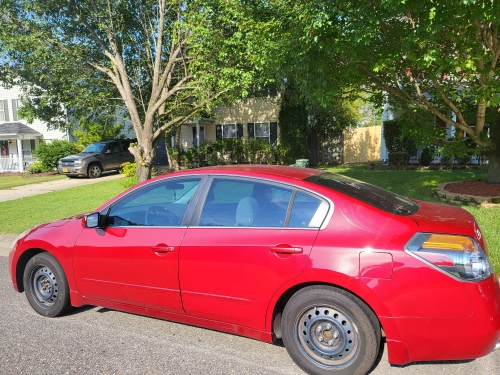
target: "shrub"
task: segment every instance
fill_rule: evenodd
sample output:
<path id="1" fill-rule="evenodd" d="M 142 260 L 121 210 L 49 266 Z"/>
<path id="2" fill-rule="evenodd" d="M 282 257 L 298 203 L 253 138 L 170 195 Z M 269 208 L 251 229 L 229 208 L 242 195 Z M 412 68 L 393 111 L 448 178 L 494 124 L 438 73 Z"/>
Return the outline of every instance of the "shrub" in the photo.
<path id="1" fill-rule="evenodd" d="M 241 139 L 218 139 L 215 141 L 205 141 L 198 147 L 195 146 L 187 150 L 178 150 L 170 152 L 171 158 L 176 158 L 179 165 L 189 168 L 206 165 L 222 165 L 226 164 L 243 163 L 257 164 L 261 163 L 270 164 L 282 164 L 286 159 L 290 149 L 279 144 L 273 146 L 268 142 L 254 138 L 251 138 L 245 141 Z"/>
<path id="2" fill-rule="evenodd" d="M 389 165 L 400 166 L 406 166 L 408 163 L 409 158 L 409 154 L 405 151 L 401 151 L 399 152 L 393 152 L 389 153 L 388 158 Z"/>
<path id="3" fill-rule="evenodd" d="M 453 160 L 452 158 L 444 154 L 442 154 L 440 161 L 441 164 L 444 165 L 448 166 L 452 164 Z"/>
<path id="4" fill-rule="evenodd" d="M 42 164 L 44 168 L 48 171 L 53 170 L 57 167 L 58 160 L 67 156 L 78 153 L 82 150 L 75 144 L 64 140 L 54 140 L 50 143 L 40 142 L 37 146 L 34 152 L 34 156 L 38 158 Z"/>
<path id="5" fill-rule="evenodd" d="M 484 150 L 476 145 L 470 138 L 464 138 L 460 136 L 455 136 L 448 139 L 444 145 L 442 152 L 442 156 L 449 158 L 452 162 L 456 160 L 458 164 L 464 165 L 470 163 L 473 155 L 481 154 Z"/>
<path id="6" fill-rule="evenodd" d="M 425 147 L 422 151 L 420 158 L 420 165 L 425 166 L 429 166 L 433 160 L 434 158 L 434 152 L 429 147 Z"/>
<path id="7" fill-rule="evenodd" d="M 403 130 L 404 122 L 400 119 L 384 121 L 383 126 L 383 135 L 389 155 L 388 156 L 389 164 L 398 166 L 407 165 L 410 157 L 416 153 L 417 149 L 416 144 L 408 136 L 404 135 Z M 403 162 L 404 155 L 406 155 L 406 160 Z"/>
<path id="8" fill-rule="evenodd" d="M 126 162 L 122 164 L 121 164 L 119 172 L 122 174 L 123 174 L 128 177 L 135 177 L 136 175 L 136 163 L 134 162 Z"/>
<path id="9" fill-rule="evenodd" d="M 31 174 L 36 174 L 50 171 L 50 169 L 48 170 L 46 169 L 41 161 L 38 161 L 28 166 L 27 170 L 26 168 L 26 173 Z"/>

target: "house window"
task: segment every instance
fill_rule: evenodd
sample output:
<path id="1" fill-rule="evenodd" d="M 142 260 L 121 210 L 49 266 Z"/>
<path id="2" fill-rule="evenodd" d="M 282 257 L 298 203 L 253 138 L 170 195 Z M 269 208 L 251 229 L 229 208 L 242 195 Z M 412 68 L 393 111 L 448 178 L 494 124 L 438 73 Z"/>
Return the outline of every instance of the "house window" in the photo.
<path id="1" fill-rule="evenodd" d="M 9 121 L 9 115 L 8 104 L 8 100 L 0 100 L 0 121 Z"/>
<path id="2" fill-rule="evenodd" d="M 34 155 L 32 155 L 35 148 L 35 140 L 22 140 L 22 149 L 23 157 L 25 158 L 29 158 L 33 156 Z"/>
<path id="3" fill-rule="evenodd" d="M 255 123 L 255 138 L 262 140 L 264 140 L 269 142 L 270 136 L 270 124 L 268 123 Z"/>
<path id="4" fill-rule="evenodd" d="M 204 126 L 200 126 L 199 129 L 200 129 L 199 140 L 199 144 L 202 144 L 205 140 L 204 130 Z M 197 134 L 196 127 L 192 127 L 192 143 L 193 145 L 197 145 Z"/>
<path id="5" fill-rule="evenodd" d="M 16 121 L 20 119 L 18 115 L 18 111 L 20 104 L 21 106 L 21 101 L 18 99 L 12 99 L 12 107 L 13 117 L 13 121 Z"/>
<path id="6" fill-rule="evenodd" d="M 223 124 L 222 127 L 222 138 L 237 138 L 237 128 L 236 124 Z"/>

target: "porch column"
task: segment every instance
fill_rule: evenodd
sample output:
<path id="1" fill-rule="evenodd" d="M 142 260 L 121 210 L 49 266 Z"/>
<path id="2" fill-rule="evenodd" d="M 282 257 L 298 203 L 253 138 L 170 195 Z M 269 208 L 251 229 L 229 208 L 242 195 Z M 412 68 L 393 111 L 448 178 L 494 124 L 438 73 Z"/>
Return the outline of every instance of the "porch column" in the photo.
<path id="1" fill-rule="evenodd" d="M 24 172 L 23 158 L 22 147 L 22 141 L 21 139 L 17 139 L 18 158 L 19 166 L 19 170 L 20 172 Z"/>
<path id="2" fill-rule="evenodd" d="M 198 119 L 196 123 L 196 142 L 198 148 L 200 145 L 200 120 Z"/>

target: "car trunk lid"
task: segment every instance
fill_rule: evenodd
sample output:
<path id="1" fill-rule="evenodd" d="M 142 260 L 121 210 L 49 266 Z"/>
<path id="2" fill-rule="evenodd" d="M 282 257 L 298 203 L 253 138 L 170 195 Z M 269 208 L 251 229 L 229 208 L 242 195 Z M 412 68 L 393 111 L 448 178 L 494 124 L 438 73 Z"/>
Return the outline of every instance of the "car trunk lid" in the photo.
<path id="1" fill-rule="evenodd" d="M 412 219 L 417 223 L 420 232 L 454 234 L 465 235 L 475 238 L 483 247 L 483 237 L 475 218 L 467 211 L 461 208 L 452 206 L 421 201 L 417 201 L 420 207 L 417 212 L 409 216 Z"/>

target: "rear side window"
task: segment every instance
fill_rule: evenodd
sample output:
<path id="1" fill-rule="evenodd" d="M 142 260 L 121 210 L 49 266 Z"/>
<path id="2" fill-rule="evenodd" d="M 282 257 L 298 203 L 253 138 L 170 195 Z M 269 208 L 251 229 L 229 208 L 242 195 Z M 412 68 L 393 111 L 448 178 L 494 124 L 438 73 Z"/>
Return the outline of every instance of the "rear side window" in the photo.
<path id="1" fill-rule="evenodd" d="M 257 181 L 219 178 L 214 178 L 213 182 L 207 195 L 206 201 L 202 212 L 199 224 L 201 226 L 250 227 L 284 227 L 289 203 L 292 193 L 291 189 L 283 188 L 278 186 Z"/>
<path id="2" fill-rule="evenodd" d="M 304 180 L 312 182 L 349 196 L 389 213 L 404 216 L 411 215 L 418 211 L 419 206 L 416 202 L 394 193 L 376 186 L 338 174 L 329 172 L 309 177 Z"/>
<path id="3" fill-rule="evenodd" d="M 290 227 L 302 228 L 306 228 L 312 226 L 312 220 L 321 204 L 321 201 L 308 195 L 301 193 L 297 193 L 294 200 L 289 222 Z"/>

